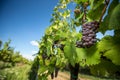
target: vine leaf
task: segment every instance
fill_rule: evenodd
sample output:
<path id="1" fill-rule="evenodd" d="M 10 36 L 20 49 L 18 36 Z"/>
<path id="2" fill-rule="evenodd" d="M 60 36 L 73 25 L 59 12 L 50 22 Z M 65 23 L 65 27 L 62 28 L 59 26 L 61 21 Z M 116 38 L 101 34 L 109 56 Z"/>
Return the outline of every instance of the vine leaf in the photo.
<path id="1" fill-rule="evenodd" d="M 119 4 L 119 0 L 113 0 L 110 5 L 109 9 L 108 10 L 108 14 L 109 14 L 113 11 L 117 4 L 118 5 Z"/>
<path id="2" fill-rule="evenodd" d="M 119 54 L 120 50 L 119 47 L 120 49 L 120 45 L 116 45 L 115 47 L 114 45 L 112 49 L 107 51 L 104 55 L 105 56 L 110 59 L 111 59 L 114 64 L 119 65 L 120 65 L 120 52 Z"/>
<path id="3" fill-rule="evenodd" d="M 110 15 L 109 28 L 112 29 L 120 29 L 120 4 L 118 4 L 112 12 L 111 17 Z"/>
<path id="4" fill-rule="evenodd" d="M 63 12 L 62 17 L 65 19 L 70 16 L 70 10 L 67 10 Z"/>
<path id="5" fill-rule="evenodd" d="M 100 59 L 101 55 L 98 50 L 97 48 L 97 44 L 95 44 L 95 45 L 85 50 L 87 51 L 86 58 L 87 56 L 86 60 L 86 64 L 89 65 L 94 65 L 100 63 Z"/>
<path id="6" fill-rule="evenodd" d="M 113 0 L 113 2 L 111 4 L 107 14 L 103 20 L 103 21 L 100 25 L 99 31 L 103 33 L 103 34 L 108 30 L 116 29 L 114 30 L 120 29 L 120 22 L 119 24 L 120 20 L 120 14 L 119 16 L 120 12 L 120 9 L 119 11 L 120 7 L 120 3 L 119 5 L 117 0 Z"/>
<path id="7" fill-rule="evenodd" d="M 90 0 L 90 8 L 93 9 L 97 9 L 100 5 L 104 3 L 104 0 Z"/>
<path id="8" fill-rule="evenodd" d="M 90 10 L 88 11 L 87 20 L 88 18 L 90 22 L 91 19 L 92 21 L 95 20 L 99 20 L 100 17 L 102 13 L 102 11 L 104 7 L 104 0 L 90 0 Z"/>
<path id="9" fill-rule="evenodd" d="M 113 44 L 109 42 L 112 42 L 112 36 L 105 36 L 105 37 L 101 39 L 101 40 L 98 44 L 98 48 L 100 52 L 104 52 L 111 49 L 112 45 Z"/>
<path id="10" fill-rule="evenodd" d="M 120 50 L 119 47 L 120 49 L 120 43 L 119 42 L 120 38 L 116 37 L 118 38 L 110 36 L 106 36 L 99 42 L 99 46 L 98 47 L 100 52 L 103 52 L 104 56 L 105 56 L 113 62 L 114 64 L 119 65 L 120 65 L 120 52 L 119 54 Z"/>
<path id="11" fill-rule="evenodd" d="M 113 74 L 117 71 L 120 71 L 120 66 L 117 66 L 111 62 L 106 60 L 101 60 L 100 64 L 95 65 L 90 67 L 90 70 L 93 75 L 100 76 L 105 76 L 103 77 L 107 76 L 106 77 Z"/>
<path id="12" fill-rule="evenodd" d="M 41 69 L 40 67 L 38 71 L 40 75 L 41 74 L 42 74 L 48 70 L 48 67 L 44 65 L 41 65 Z"/>
<path id="13" fill-rule="evenodd" d="M 97 44 L 95 45 L 90 48 L 84 48 L 86 49 L 80 48 L 76 48 L 77 56 L 78 56 L 78 60 L 80 63 L 80 65 L 82 61 L 82 64 L 85 64 L 89 66 L 90 65 L 94 65 L 99 63 L 100 62 L 100 58 L 101 54 L 99 54 L 99 52 L 97 48 Z"/>
<path id="14" fill-rule="evenodd" d="M 85 64 L 84 61 L 86 59 L 85 55 L 86 51 L 82 48 L 76 48 L 77 58 L 76 57 L 77 62 L 80 62 L 80 64 Z"/>
<path id="15" fill-rule="evenodd" d="M 105 34 L 106 31 L 109 30 L 109 24 L 108 26 L 109 22 L 110 15 L 108 15 L 104 18 L 103 22 L 101 22 L 99 29 L 99 31 L 103 34 Z"/>
<path id="16" fill-rule="evenodd" d="M 104 9 L 104 4 L 101 4 L 100 6 L 94 9 L 91 9 L 88 13 L 88 15 L 89 19 L 94 20 L 99 20 L 100 17 L 102 13 L 103 7 Z"/>
<path id="17" fill-rule="evenodd" d="M 76 53 L 75 48 L 76 48 L 75 45 L 69 42 L 68 42 L 64 48 L 64 54 L 67 59 L 68 59 L 69 63 L 70 63 L 74 66 L 76 62 L 75 61 L 76 54 L 75 56 Z"/>
<path id="18" fill-rule="evenodd" d="M 75 3 L 80 4 L 82 1 L 83 3 L 89 1 L 87 0 L 74 0 L 74 2 L 77 2 Z"/>

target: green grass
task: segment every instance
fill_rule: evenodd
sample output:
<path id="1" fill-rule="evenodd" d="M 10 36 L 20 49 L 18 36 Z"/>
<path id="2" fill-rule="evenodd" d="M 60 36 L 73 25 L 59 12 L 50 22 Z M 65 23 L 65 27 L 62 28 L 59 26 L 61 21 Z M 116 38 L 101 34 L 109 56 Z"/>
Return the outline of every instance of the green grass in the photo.
<path id="1" fill-rule="evenodd" d="M 0 70 L 0 80 L 29 80 L 28 77 L 28 72 L 30 71 L 31 67 L 30 65 L 24 65 L 20 66 L 16 66 L 11 68 L 7 68 Z M 82 79 L 85 80 L 120 80 L 118 79 L 111 79 L 98 77 L 90 75 L 83 74 L 79 74 L 79 78 L 82 80 Z M 69 71 L 59 71 L 61 72 L 61 76 L 60 74 L 58 78 L 61 78 L 65 80 L 69 80 L 70 76 L 70 75 Z"/>
<path id="2" fill-rule="evenodd" d="M 0 70 L 0 80 L 28 80 L 28 71 L 30 71 L 30 65 L 24 65 L 20 66 L 16 66 L 11 68 L 7 68 Z"/>

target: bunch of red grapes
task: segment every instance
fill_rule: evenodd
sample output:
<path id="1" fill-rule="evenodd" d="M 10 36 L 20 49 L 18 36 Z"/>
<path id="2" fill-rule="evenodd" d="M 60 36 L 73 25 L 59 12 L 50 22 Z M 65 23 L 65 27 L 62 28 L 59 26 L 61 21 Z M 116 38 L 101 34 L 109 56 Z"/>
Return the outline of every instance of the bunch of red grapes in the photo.
<path id="1" fill-rule="evenodd" d="M 95 21 L 91 22 L 89 22 L 82 25 L 82 37 L 81 41 L 77 41 L 76 43 L 77 47 L 84 48 L 85 47 L 89 48 L 90 47 L 94 44 L 96 43 L 97 39 L 96 38 L 96 34 L 98 31 L 99 26 L 99 22 Z"/>

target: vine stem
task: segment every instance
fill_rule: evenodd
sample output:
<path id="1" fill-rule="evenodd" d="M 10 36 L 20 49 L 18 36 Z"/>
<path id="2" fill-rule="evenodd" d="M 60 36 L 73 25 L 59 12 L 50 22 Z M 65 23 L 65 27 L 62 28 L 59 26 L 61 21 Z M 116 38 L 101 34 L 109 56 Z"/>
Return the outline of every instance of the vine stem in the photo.
<path id="1" fill-rule="evenodd" d="M 82 23 L 85 23 L 86 21 L 86 6 L 82 7 L 84 8 L 84 14 L 83 18 Z"/>
<path id="2" fill-rule="evenodd" d="M 99 22 L 100 24 L 105 13 L 107 8 L 110 1 L 111 0 L 105 0 L 105 5 L 102 11 L 102 13 L 99 20 Z"/>

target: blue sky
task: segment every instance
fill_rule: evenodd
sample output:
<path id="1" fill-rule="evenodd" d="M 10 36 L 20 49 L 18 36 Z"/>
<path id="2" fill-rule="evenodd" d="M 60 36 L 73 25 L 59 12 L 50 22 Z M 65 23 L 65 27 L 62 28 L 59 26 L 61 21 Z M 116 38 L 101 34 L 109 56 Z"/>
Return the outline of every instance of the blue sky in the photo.
<path id="1" fill-rule="evenodd" d="M 4 42 L 9 40 L 7 39 L 12 39 L 11 46 L 15 47 L 16 52 L 17 51 L 20 51 L 22 55 L 26 57 L 31 58 L 31 56 L 34 52 L 38 50 L 38 47 L 36 46 L 32 46 L 31 43 L 34 44 L 36 43 L 33 41 L 37 40 L 39 41 L 42 36 L 43 35 L 46 28 L 51 23 L 49 23 L 54 6 L 57 4 L 58 0 L 25 0 L 0 0 L 0 39 Z"/>
<path id="2" fill-rule="evenodd" d="M 29 59 L 33 58 L 32 56 L 37 50 L 38 52 L 38 47 L 35 45 L 37 45 L 35 41 L 36 40 L 38 40 L 39 41 L 44 34 L 45 29 L 50 25 L 50 21 L 51 15 L 53 11 L 54 6 L 57 4 L 58 0 L 0 0 L 0 40 L 4 41 L 2 42 L 8 41 L 8 39 L 10 39 L 12 40 L 11 45 L 12 46 L 14 47 L 16 51 L 20 51 L 23 56 L 29 58 Z M 98 34 L 98 37 L 102 37 L 103 36 L 102 34 Z M 113 34 L 113 30 L 112 32 L 107 32 L 107 34 Z"/>

